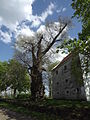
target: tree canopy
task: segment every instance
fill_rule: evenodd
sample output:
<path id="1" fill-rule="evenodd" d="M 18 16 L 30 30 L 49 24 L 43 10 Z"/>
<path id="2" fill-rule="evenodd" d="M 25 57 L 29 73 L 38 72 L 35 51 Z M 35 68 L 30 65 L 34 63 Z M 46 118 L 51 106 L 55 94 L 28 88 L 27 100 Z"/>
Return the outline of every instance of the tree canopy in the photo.
<path id="1" fill-rule="evenodd" d="M 17 61 L 13 59 L 12 59 L 7 62 L 0 62 L 0 91 L 6 91 L 8 87 L 9 88 L 13 90 L 14 90 L 14 96 L 16 95 L 16 91 L 18 91 L 20 94 L 23 90 L 23 92 L 29 91 L 30 93 L 30 79 L 27 72 L 26 68 L 20 63 Z"/>

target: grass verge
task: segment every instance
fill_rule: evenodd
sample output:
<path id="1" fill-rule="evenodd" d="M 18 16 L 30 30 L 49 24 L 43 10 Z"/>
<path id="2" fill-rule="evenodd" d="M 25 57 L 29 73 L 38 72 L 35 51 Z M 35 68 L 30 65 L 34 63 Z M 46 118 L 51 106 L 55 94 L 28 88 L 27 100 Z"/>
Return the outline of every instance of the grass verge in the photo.
<path id="1" fill-rule="evenodd" d="M 15 112 L 19 113 L 23 115 L 30 116 L 33 118 L 35 118 L 39 120 L 61 120 L 61 118 L 58 116 L 50 114 L 43 113 L 34 111 L 29 111 L 27 108 L 15 105 L 7 103 L 8 102 L 0 102 L 0 108 L 5 108 Z M 62 120 L 63 120 L 64 119 L 62 119 Z"/>

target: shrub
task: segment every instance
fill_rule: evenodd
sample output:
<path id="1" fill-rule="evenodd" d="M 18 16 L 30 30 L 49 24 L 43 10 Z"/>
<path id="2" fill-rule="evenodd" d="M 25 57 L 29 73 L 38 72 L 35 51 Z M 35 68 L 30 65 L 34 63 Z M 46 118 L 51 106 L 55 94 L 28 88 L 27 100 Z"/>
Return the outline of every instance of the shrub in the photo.
<path id="1" fill-rule="evenodd" d="M 26 94 L 23 93 L 19 94 L 18 94 L 16 98 L 17 99 L 28 99 L 32 96 L 30 94 Z"/>

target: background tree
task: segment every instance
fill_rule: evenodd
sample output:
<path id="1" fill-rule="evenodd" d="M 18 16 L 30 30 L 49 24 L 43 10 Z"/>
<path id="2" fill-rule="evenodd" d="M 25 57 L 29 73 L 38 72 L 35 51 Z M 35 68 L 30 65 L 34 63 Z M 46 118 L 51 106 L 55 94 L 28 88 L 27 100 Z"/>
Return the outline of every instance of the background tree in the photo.
<path id="1" fill-rule="evenodd" d="M 19 93 L 23 92 L 30 91 L 29 88 L 30 90 L 30 80 L 28 75 L 27 72 L 26 68 L 21 64 L 17 61 L 13 59 L 11 59 L 8 64 L 8 72 L 7 73 L 9 78 L 10 84 L 10 88 L 14 90 L 14 97 L 16 95 L 16 91 L 20 92 Z"/>
<path id="2" fill-rule="evenodd" d="M 7 71 L 8 71 L 8 62 L 0 62 L 0 90 L 2 92 L 2 91 L 5 91 L 6 94 L 6 91 L 10 84 L 9 82 Z M 7 95 L 5 94 L 5 95 Z"/>
<path id="3" fill-rule="evenodd" d="M 50 56 L 49 52 L 53 49 L 51 49 L 55 42 L 60 41 L 62 37 L 62 40 L 64 36 L 67 31 L 68 26 L 70 25 L 70 21 L 67 21 L 60 19 L 59 22 L 52 22 L 45 26 L 41 26 L 39 30 L 35 33 L 34 32 L 33 36 L 28 37 L 24 35 L 19 35 L 16 43 L 16 47 L 19 51 L 20 52 L 22 53 L 20 54 L 15 55 L 19 57 L 17 58 L 22 61 L 27 67 L 29 72 L 29 74 L 31 77 L 31 94 L 33 100 L 38 99 L 44 96 L 44 89 L 42 75 L 43 70 L 45 70 L 44 67 L 45 66 L 44 64 L 46 59 L 45 59 L 48 53 Z"/>
<path id="4" fill-rule="evenodd" d="M 85 74 L 83 75 L 87 78 L 85 79 L 86 85 L 86 89 L 89 89 L 89 99 L 90 97 L 90 0 L 82 0 L 84 1 L 80 0 L 73 0 L 72 4 L 72 8 L 76 11 L 74 13 L 74 17 L 77 16 L 78 18 L 82 23 L 82 31 L 83 32 L 79 33 L 79 43 L 78 41 L 79 45 L 79 53 L 82 53 L 83 55 L 82 61 L 83 65 L 83 69 Z M 77 47 L 77 44 L 76 45 Z"/>

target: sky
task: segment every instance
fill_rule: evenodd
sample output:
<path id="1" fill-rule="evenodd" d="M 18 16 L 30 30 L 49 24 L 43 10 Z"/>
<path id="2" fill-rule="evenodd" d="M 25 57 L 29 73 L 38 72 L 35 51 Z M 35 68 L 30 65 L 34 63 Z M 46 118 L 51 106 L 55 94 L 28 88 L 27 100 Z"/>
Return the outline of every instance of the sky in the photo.
<path id="1" fill-rule="evenodd" d="M 0 0 L 0 61 L 6 61 L 12 58 L 13 56 L 14 51 L 13 48 L 14 43 L 18 35 L 22 33 L 23 34 L 28 35 L 26 36 L 30 35 L 35 31 L 40 28 L 41 25 L 45 25 L 46 22 L 51 21 L 57 21 L 59 17 L 60 16 L 65 17 L 69 17 L 71 18 L 74 12 L 74 11 L 71 6 L 72 0 Z M 81 25 L 81 23 L 75 18 L 73 19 L 72 20 L 73 26 L 68 32 L 68 36 L 69 34 L 70 38 L 78 38 L 78 32 L 80 32 L 82 28 Z"/>

